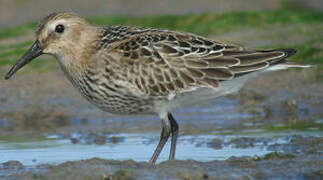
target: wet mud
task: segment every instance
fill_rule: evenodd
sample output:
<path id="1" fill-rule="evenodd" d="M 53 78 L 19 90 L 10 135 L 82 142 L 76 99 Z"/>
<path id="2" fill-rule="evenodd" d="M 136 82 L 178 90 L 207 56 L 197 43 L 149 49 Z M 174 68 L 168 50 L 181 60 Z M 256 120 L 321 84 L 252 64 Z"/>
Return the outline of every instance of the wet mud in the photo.
<path id="1" fill-rule="evenodd" d="M 291 148 L 283 148 L 278 151 L 268 153 L 263 156 L 248 156 L 238 157 L 232 156 L 226 160 L 216 160 L 204 162 L 193 160 L 186 160 L 166 161 L 153 166 L 145 162 L 138 162 L 131 160 L 120 161 L 95 158 L 84 160 L 66 162 L 58 165 L 47 164 L 43 164 L 32 167 L 25 166 L 18 161 L 10 161 L 0 164 L 0 173 L 7 172 L 2 177 L 8 179 L 104 179 L 179 179 L 259 179 L 323 179 L 323 174 L 322 165 L 323 161 L 322 150 L 322 144 L 323 138 L 314 137 L 312 136 L 306 137 L 304 136 L 294 135 L 290 137 L 287 145 Z M 318 151 L 307 151 L 309 142 L 314 144 L 309 145 L 312 150 L 314 147 Z M 267 148 L 278 147 L 276 144 Z M 241 141 L 247 140 L 242 137 Z M 254 141 L 261 141 L 255 138 Z M 293 149 L 291 152 L 289 149 Z"/>

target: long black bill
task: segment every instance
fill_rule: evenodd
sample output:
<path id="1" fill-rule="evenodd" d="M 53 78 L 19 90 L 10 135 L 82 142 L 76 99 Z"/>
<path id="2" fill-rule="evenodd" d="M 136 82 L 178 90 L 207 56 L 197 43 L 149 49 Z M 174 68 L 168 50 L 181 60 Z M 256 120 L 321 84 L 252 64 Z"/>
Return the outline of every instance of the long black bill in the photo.
<path id="1" fill-rule="evenodd" d="M 7 74 L 6 73 L 5 79 L 9 79 L 14 73 L 24 66 L 30 62 L 35 58 L 43 54 L 43 52 L 42 54 L 43 49 L 39 41 L 40 40 L 36 40 L 30 48 L 16 63 L 10 70 Z"/>

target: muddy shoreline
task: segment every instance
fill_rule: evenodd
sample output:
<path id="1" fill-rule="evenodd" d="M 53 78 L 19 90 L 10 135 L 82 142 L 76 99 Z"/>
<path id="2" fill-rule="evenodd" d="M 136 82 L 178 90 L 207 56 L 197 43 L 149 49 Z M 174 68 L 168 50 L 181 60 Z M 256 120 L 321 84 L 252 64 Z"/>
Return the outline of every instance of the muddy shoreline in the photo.
<path id="1" fill-rule="evenodd" d="M 204 162 L 193 160 L 187 160 L 165 161 L 153 166 L 145 162 L 138 162 L 131 160 L 127 160 L 123 161 L 94 158 L 76 161 L 69 161 L 58 165 L 48 164 L 43 164 L 35 166 L 25 166 L 18 161 L 10 161 L 0 164 L 0 178 L 9 179 L 58 179 L 62 178 L 67 179 L 158 179 L 256 179 L 323 179 L 323 173 L 322 165 L 323 161 L 323 137 L 293 135 L 289 137 L 289 142 L 285 144 L 276 143 L 268 146 L 276 150 L 263 156 L 248 156 L 238 157 L 232 156 L 226 160 L 219 160 Z M 251 138 L 247 141 L 243 138 L 236 138 L 242 142 L 258 141 L 261 139 L 255 138 Z"/>

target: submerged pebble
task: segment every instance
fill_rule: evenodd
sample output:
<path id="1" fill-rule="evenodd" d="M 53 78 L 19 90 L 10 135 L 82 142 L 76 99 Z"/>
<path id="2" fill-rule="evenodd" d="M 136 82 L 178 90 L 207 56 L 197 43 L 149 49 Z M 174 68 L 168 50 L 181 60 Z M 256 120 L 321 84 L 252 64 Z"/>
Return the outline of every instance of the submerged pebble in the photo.
<path id="1" fill-rule="evenodd" d="M 254 147 L 254 142 L 255 144 L 256 139 L 251 137 L 239 137 L 241 138 L 236 138 L 231 140 L 229 143 L 234 145 L 235 148 L 245 148 Z"/>
<path id="2" fill-rule="evenodd" d="M 280 152 L 289 153 L 306 154 L 323 153 L 323 137 L 308 136 L 294 135 L 293 135 L 288 137 L 289 139 L 288 143 L 276 143 L 268 146 L 267 149 L 271 151 L 276 151 Z"/>
<path id="3" fill-rule="evenodd" d="M 222 139 L 216 138 L 212 140 L 212 141 L 207 143 L 208 146 L 215 149 L 222 149 L 224 141 Z"/>
<path id="4" fill-rule="evenodd" d="M 9 161 L 5 162 L 0 165 L 0 169 L 9 170 L 18 170 L 23 168 L 23 164 L 21 162 L 17 161 L 16 161 L 12 160 L 14 161 Z"/>
<path id="5" fill-rule="evenodd" d="M 72 143 L 75 144 L 92 144 L 103 145 L 107 143 L 117 144 L 124 141 L 124 137 L 117 136 L 115 135 L 100 133 L 96 133 L 90 132 L 92 133 L 72 133 L 69 138 Z"/>

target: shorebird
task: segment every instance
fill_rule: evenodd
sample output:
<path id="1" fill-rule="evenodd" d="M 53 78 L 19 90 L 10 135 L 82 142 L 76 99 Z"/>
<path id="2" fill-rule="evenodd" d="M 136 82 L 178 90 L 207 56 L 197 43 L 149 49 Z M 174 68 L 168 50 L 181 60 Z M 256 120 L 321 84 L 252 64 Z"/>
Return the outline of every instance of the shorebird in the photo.
<path id="1" fill-rule="evenodd" d="M 171 135 L 171 146 L 169 156 L 169 160 L 175 159 L 175 151 L 178 134 L 178 125 L 171 113 L 176 108 L 187 106 L 219 97 L 238 92 L 246 82 L 262 73 L 292 67 L 310 67 L 308 66 L 289 63 L 286 59 L 297 52 L 293 49 L 254 50 L 219 42 L 189 33 L 155 28 L 142 28 L 123 26 L 110 26 L 98 27 L 90 25 L 84 19 L 73 13 L 62 12 L 50 14 L 39 22 L 36 32 L 36 40 L 31 47 L 17 62 L 6 75 L 4 79 L 9 79 L 14 73 L 35 58 L 43 54 L 48 54 L 55 57 L 66 76 L 75 88 L 90 102 L 104 111 L 119 114 L 158 114 L 161 120 L 162 128 L 160 140 L 150 160 L 154 164 L 168 139 Z"/>

